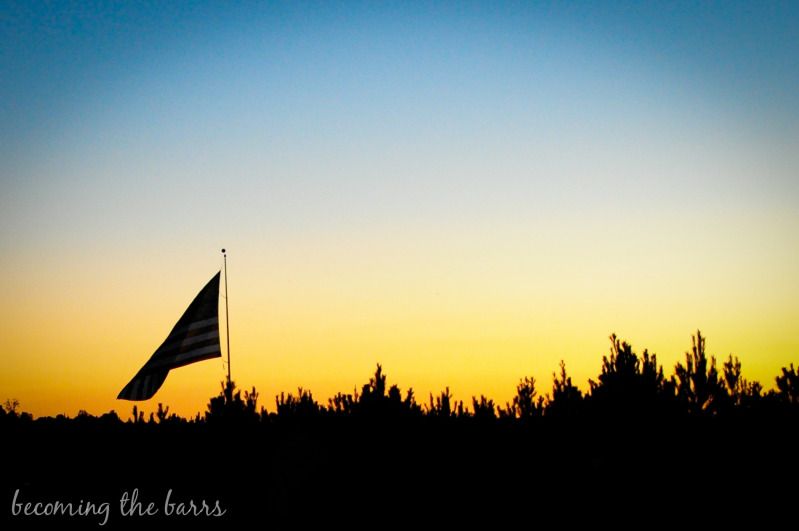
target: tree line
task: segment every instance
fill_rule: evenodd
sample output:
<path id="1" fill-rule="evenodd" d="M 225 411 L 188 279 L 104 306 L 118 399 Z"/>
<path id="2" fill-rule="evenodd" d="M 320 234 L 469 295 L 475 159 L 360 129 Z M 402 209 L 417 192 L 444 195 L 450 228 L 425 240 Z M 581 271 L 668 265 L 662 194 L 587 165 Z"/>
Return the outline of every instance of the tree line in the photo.
<path id="1" fill-rule="evenodd" d="M 706 355 L 706 338 L 697 330 L 690 352 L 686 352 L 684 361 L 677 363 L 671 376 L 666 376 L 655 355 L 646 351 L 637 355 L 630 344 L 611 334 L 610 354 L 603 356 L 601 371 L 596 380 L 591 379 L 586 392 L 575 386 L 562 360 L 557 372 L 553 373 L 551 388 L 542 393 L 537 380 L 531 376 L 521 377 L 511 401 L 500 404 L 487 396 L 472 397 L 470 403 L 455 399 L 448 387 L 436 395 L 430 394 L 427 401 L 419 403 L 412 388 L 403 393 L 397 385 L 388 386 L 386 376 L 380 363 L 368 382 L 351 394 L 339 393 L 320 404 L 309 389 L 277 394 L 273 412 L 258 406 L 259 394 L 255 387 L 242 391 L 233 383 L 224 382 L 218 395 L 210 399 L 204 414 L 187 419 L 170 412 L 169 407 L 159 403 L 158 409 L 147 417 L 135 404 L 130 417 L 124 421 L 130 424 L 240 423 L 249 424 L 348 417 L 370 419 L 471 419 L 484 422 L 531 422 L 535 419 L 646 418 L 717 417 L 795 415 L 799 410 L 799 374 L 792 363 L 775 377 L 775 388 L 765 391 L 760 383 L 743 377 L 741 360 L 731 355 L 719 365 L 715 357 Z M 33 422 L 33 416 L 20 410 L 18 400 L 8 399 L 0 408 L 0 423 Z M 55 421 L 99 419 L 105 422 L 124 422 L 114 410 L 96 418 L 82 410 L 73 420 L 60 414 Z"/>

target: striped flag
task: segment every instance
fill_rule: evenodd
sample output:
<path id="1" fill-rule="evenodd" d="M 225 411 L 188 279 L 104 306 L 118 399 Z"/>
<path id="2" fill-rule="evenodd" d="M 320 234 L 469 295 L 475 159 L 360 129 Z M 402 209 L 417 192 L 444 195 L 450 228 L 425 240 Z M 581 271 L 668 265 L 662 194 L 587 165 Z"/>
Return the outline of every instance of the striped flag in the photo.
<path id="1" fill-rule="evenodd" d="M 198 294 L 162 344 L 128 384 L 122 389 L 117 398 L 128 400 L 147 400 L 155 394 L 164 382 L 169 370 L 199 361 L 221 356 L 218 316 L 218 303 L 220 276 L 219 271 Z"/>

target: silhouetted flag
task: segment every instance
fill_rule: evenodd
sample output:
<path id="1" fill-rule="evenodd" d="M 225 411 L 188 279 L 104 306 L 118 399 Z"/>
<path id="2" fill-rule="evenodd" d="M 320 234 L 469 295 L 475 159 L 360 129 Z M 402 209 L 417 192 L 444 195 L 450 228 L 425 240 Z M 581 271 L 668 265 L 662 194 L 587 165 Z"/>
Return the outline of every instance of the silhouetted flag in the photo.
<path id="1" fill-rule="evenodd" d="M 146 400 L 152 397 L 164 382 L 169 370 L 199 361 L 221 356 L 218 316 L 218 304 L 220 273 L 217 273 L 198 294 L 162 344 L 148 361 L 118 395 L 117 399 L 136 400 Z"/>

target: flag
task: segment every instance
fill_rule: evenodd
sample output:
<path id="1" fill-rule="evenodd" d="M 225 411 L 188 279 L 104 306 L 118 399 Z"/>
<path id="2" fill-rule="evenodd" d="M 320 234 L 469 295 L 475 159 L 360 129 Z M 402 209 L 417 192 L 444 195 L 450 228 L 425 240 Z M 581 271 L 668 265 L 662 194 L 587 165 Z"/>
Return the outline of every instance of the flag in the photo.
<path id="1" fill-rule="evenodd" d="M 218 303 L 220 276 L 219 271 L 198 294 L 178 321 L 166 339 L 147 362 L 118 395 L 117 399 L 134 400 L 147 400 L 155 394 L 164 382 L 169 370 L 199 361 L 221 356 L 218 316 Z"/>

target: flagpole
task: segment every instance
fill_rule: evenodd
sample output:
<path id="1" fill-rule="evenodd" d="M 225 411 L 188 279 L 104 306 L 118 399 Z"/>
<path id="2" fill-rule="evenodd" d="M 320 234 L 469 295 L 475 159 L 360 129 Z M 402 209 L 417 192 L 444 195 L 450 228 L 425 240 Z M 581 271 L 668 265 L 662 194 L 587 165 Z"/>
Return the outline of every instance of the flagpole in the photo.
<path id="1" fill-rule="evenodd" d="M 223 247 L 222 251 L 224 262 L 225 292 L 225 302 L 226 324 L 227 357 L 227 381 L 228 393 L 232 393 L 231 379 L 230 358 L 229 316 L 228 301 L 228 286 L 226 258 L 226 251 Z"/>

